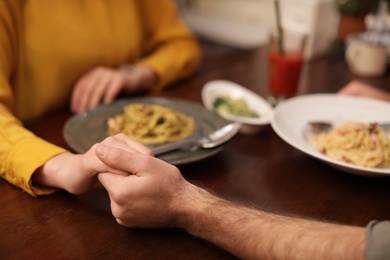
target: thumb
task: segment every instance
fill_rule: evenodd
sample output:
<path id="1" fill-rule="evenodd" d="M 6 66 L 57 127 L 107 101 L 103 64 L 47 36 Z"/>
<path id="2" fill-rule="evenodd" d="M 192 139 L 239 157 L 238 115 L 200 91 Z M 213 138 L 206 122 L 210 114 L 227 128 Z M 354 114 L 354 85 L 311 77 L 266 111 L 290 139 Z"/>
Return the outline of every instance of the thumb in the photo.
<path id="1" fill-rule="evenodd" d="M 131 158 L 131 153 L 127 152 L 124 150 L 104 145 L 98 145 L 95 150 L 95 152 L 98 158 L 104 163 L 108 166 L 113 168 L 118 169 L 129 172 L 128 162 Z"/>
<path id="2" fill-rule="evenodd" d="M 103 163 L 112 168 L 118 170 L 127 172 L 132 175 L 136 175 L 141 170 L 145 170 L 149 165 L 144 161 L 151 156 L 138 153 L 134 153 L 128 152 L 119 148 L 112 147 L 99 144 L 96 148 L 95 152 L 97 156 Z"/>

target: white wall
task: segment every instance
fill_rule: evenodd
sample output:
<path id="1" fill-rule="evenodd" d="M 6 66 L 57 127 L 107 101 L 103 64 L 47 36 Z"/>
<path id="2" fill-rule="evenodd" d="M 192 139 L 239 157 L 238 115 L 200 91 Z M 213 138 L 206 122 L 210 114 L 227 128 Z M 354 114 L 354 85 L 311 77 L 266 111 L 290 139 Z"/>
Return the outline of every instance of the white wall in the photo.
<path id="1" fill-rule="evenodd" d="M 275 33 L 276 23 L 274 4 L 274 0 L 176 0 L 180 7 L 180 10 L 184 19 L 188 24 L 198 35 L 227 44 L 243 48 L 251 48 L 263 44 L 268 38 L 269 34 Z M 280 0 L 280 5 L 282 17 L 282 24 L 285 29 L 299 33 L 308 34 L 308 39 L 306 53 L 307 58 L 311 58 L 326 52 L 334 42 L 337 36 L 338 24 L 338 14 L 333 0 Z"/>

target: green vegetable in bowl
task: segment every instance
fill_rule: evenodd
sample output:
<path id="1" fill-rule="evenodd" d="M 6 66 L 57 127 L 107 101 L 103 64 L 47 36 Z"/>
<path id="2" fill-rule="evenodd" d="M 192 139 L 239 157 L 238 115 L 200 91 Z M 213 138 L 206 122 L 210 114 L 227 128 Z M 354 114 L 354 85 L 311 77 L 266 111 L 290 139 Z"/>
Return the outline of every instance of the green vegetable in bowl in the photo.
<path id="1" fill-rule="evenodd" d="M 222 114 L 227 113 L 233 115 L 245 117 L 255 118 L 259 118 L 260 116 L 254 111 L 250 109 L 244 99 L 240 98 L 238 99 L 234 99 L 227 95 L 222 95 L 214 99 L 213 105 L 218 113 Z"/>

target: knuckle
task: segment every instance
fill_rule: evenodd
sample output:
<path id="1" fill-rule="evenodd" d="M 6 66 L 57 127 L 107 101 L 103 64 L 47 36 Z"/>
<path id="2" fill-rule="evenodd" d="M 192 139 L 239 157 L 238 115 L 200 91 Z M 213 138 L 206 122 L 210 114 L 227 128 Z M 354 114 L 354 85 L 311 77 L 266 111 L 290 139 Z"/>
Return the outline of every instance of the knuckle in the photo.
<path id="1" fill-rule="evenodd" d="M 142 156 L 143 158 L 142 160 L 138 160 L 137 165 L 138 163 L 138 168 L 141 169 L 145 169 L 155 164 L 155 159 L 154 157 L 146 156 Z"/>
<path id="2" fill-rule="evenodd" d="M 112 160 L 115 162 L 120 162 L 124 161 L 125 163 L 126 159 L 126 155 L 125 151 L 124 151 L 121 149 L 114 149 L 112 153 L 111 152 L 112 156 Z"/>
<path id="3" fill-rule="evenodd" d="M 115 202 L 116 210 L 118 210 L 118 211 L 123 208 L 122 207 L 121 205 L 125 205 L 124 204 L 129 202 L 128 196 L 125 190 L 124 190 L 120 187 L 115 188 L 117 189 L 111 190 L 110 195 L 111 199 Z"/>
<path id="4" fill-rule="evenodd" d="M 129 138 L 126 134 L 122 133 L 118 133 L 118 134 L 114 136 L 117 137 L 121 139 L 125 138 Z"/>
<path id="5" fill-rule="evenodd" d="M 116 203 L 112 203 L 111 208 L 112 214 L 115 218 L 120 219 L 122 219 L 124 215 L 124 211 L 122 207 L 121 207 L 117 204 Z"/>
<path id="6" fill-rule="evenodd" d="M 149 148 L 146 147 L 145 150 L 146 148 L 146 154 L 149 156 L 154 156 L 154 155 L 153 151 Z"/>

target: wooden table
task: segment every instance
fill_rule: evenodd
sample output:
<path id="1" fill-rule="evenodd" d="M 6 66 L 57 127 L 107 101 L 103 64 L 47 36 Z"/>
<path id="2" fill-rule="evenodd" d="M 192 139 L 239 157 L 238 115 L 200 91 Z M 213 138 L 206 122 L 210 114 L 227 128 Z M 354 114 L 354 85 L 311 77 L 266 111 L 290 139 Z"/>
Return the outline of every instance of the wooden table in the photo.
<path id="1" fill-rule="evenodd" d="M 355 176 L 334 169 L 306 155 L 292 147 L 279 138 L 270 126 L 257 136 L 236 135 L 219 154 L 207 159 L 196 163 L 180 166 L 182 173 L 188 180 L 195 181 L 213 190 L 220 195 L 273 212 L 305 218 L 355 225 L 364 226 L 372 219 L 382 220 L 390 217 L 390 178 L 372 178 Z M 23 259 L 27 258 L 42 259 L 228 259 L 234 256 L 180 230 L 172 229 L 129 229 L 117 224 L 110 212 L 108 199 L 104 190 L 95 190 L 80 196 L 76 196 L 63 192 L 37 198 L 33 198 L 0 179 L 0 259 Z M 162 97 L 176 97 L 201 102 L 201 88 L 207 82 L 214 79 L 225 79 L 234 81 L 247 87 L 264 96 L 268 95 L 267 86 L 267 64 L 264 48 L 253 50 L 239 50 L 210 43 L 203 42 L 205 57 L 204 65 L 196 76 L 188 80 L 177 84 L 162 93 Z M 357 78 L 348 72 L 341 51 L 335 54 L 309 62 L 304 67 L 299 93 L 334 92 L 351 80 Z M 68 147 L 62 136 L 62 127 L 71 114 L 65 109 L 26 124 L 27 127 L 42 137 L 60 146 Z M 384 89 L 390 85 L 390 75 L 365 81 Z"/>

